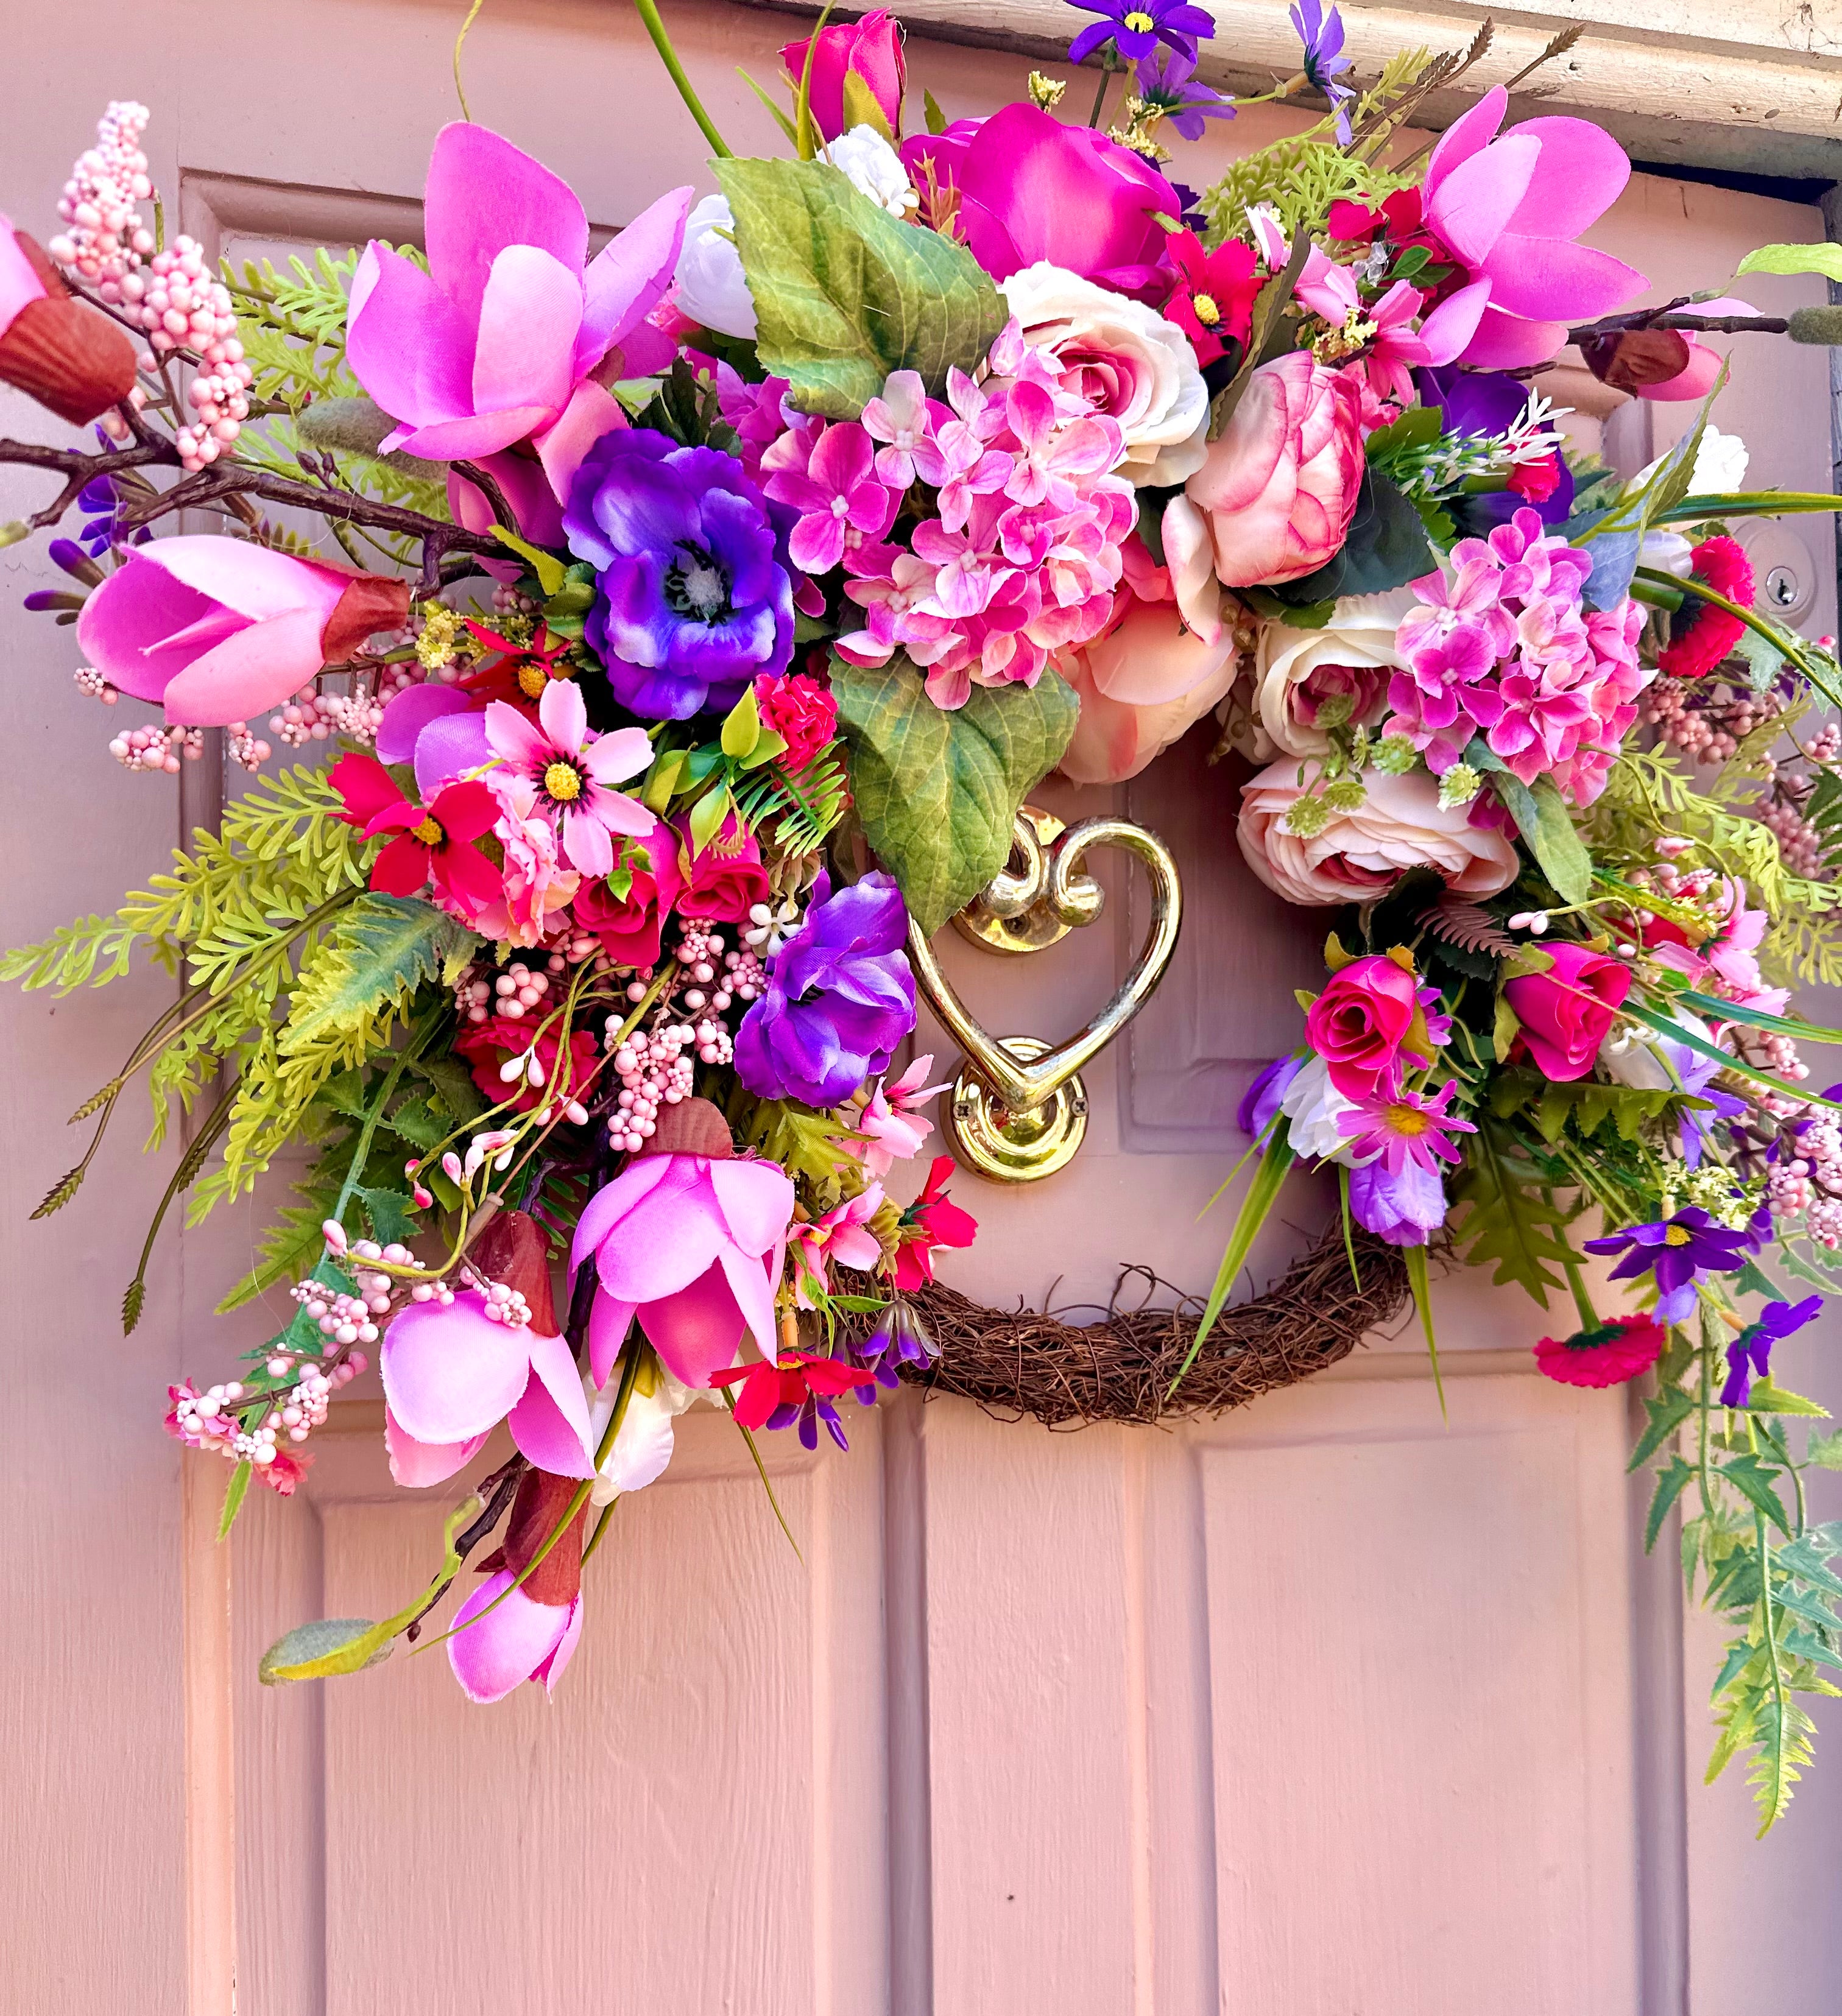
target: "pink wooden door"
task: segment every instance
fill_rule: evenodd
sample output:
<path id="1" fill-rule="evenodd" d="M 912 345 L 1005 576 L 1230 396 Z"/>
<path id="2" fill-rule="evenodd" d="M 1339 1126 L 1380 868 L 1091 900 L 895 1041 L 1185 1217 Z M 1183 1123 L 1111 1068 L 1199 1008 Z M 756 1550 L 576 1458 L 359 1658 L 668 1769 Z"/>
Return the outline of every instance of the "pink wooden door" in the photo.
<path id="1" fill-rule="evenodd" d="M 167 1248 L 150 1318 L 124 1345 L 116 1302 L 165 1167 L 134 1158 L 127 1125 L 78 1204 L 44 1226 L 23 1220 L 59 1168 L 65 1114 L 108 1075 L 163 997 L 155 976 L 80 1002 L 5 997 L 9 1124 L 0 1235 L 13 1297 L 4 1474 L 10 1543 L 4 1702 L 11 1940 L 0 2007 L 305 2016 L 590 2009 L 782 2016 L 1609 2016 L 1634 2010 L 1720 2016 L 1759 2000 L 1759 1900 L 1780 1957 L 1771 2004 L 1786 2016 L 1826 2011 L 1842 1935 L 1814 1885 L 1842 1842 L 1842 1730 L 1775 1841 L 1754 1849 L 1743 1786 L 1700 1791 L 1710 1636 L 1633 1545 L 1624 1397 L 1559 1389 L 1531 1374 L 1537 1312 L 1469 1276 L 1440 1291 L 1451 1420 L 1441 1423 L 1413 1335 L 1386 1337 L 1314 1384 L 1177 1431 L 1050 1432 L 911 1395 L 862 1422 L 849 1458 L 774 1451 L 775 1482 L 804 1558 L 789 1550 L 726 1423 L 694 1413 L 666 1481 L 624 1505 L 589 1585 L 587 1639 L 559 1697 L 470 1708 L 435 1654 L 324 1688 L 259 1689 L 259 1651 L 305 1616 L 384 1614 L 428 1573 L 443 1495 L 392 1491 L 375 1394 L 342 1399 L 303 1500 L 252 1503 L 226 1549 L 212 1544 L 219 1475 L 185 1466 L 157 1427 L 168 1379 L 220 1363 L 269 1327 L 208 1316 L 261 1222 L 241 1207 Z M 75 59 L 59 9 L 14 8 L 0 186 L 19 221 L 41 226 L 108 88 L 143 96 L 169 218 L 223 251 L 413 232 L 428 139 L 452 110 L 448 51 L 460 10 L 399 0 L 97 2 Z M 1036 1191 L 958 1186 L 986 1232 L 953 1278 L 989 1300 L 1104 1301 L 1125 1260 L 1191 1287 L 1212 1271 L 1226 1220 L 1196 1214 L 1235 1154 L 1227 1119 L 1249 1070 L 1294 1038 L 1289 988 L 1313 975 L 1318 928 L 1251 884 L 1231 848 L 1232 797 L 1195 747 L 1118 795 L 1044 789 L 1064 813 L 1120 802 L 1178 849 L 1191 918 L 1165 990 L 1130 1037 L 1091 1071 L 1089 1143 L 1073 1171 Z M 92 707 L 67 684 L 73 646 L 16 607 L 41 558 L 15 546 L 4 557 L 8 942 L 113 902 L 211 802 L 212 779 L 124 779 Z M 482 17 L 467 60 L 473 110 L 573 180 L 598 221 L 616 226 L 671 181 L 711 184 L 694 135 L 625 9 L 552 0 Z M 1674 292 L 1720 283 L 1752 243 L 1822 235 L 1811 208 L 1642 178 L 1596 236 Z M 1059 1037 L 1085 1017 L 1128 956 L 1130 900 L 1116 887 L 1111 920 L 1034 962 L 1000 963 L 950 941 L 950 968 L 989 1028 Z M 1721 423 L 1749 438 L 1757 481 L 1827 484 L 1821 353 L 1739 359 Z M 766 150 L 773 136 L 733 67 L 769 74 L 784 18 L 684 0 L 670 11 L 691 70 L 732 145 Z M 953 117 L 1014 92 L 1021 60 L 921 43 L 912 67 Z M 1812 632 L 1835 627 L 1827 529 L 1801 523 Z M 1630 466 L 1664 445 L 1642 413 L 1614 422 L 1607 448 Z M 1579 370 L 1556 386 L 1589 439 L 1606 414 Z M 1304 1194 L 1255 1258 L 1270 1269 L 1310 1225 Z M 1842 1390 L 1803 1340 L 1792 1383 Z M 1281 117 L 1251 113 L 1230 138 L 1256 144 Z M 0 427 L 44 424 L 0 393 Z M 0 517 L 38 501 L 11 475 Z M 260 50 L 261 96 L 231 81 Z M 1761 307 L 1808 283 L 1761 282 Z"/>

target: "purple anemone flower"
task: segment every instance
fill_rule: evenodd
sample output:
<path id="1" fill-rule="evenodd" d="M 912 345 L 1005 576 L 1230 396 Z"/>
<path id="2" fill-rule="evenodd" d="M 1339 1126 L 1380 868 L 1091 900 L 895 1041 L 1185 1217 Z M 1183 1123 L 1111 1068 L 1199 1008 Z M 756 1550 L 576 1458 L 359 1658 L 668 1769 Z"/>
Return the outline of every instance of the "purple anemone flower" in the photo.
<path id="1" fill-rule="evenodd" d="M 874 871 L 834 895 L 822 872 L 803 922 L 770 959 L 766 990 L 750 1007 L 735 1038 L 735 1068 L 744 1085 L 762 1097 L 794 1098 L 819 1110 L 833 1107 L 856 1092 L 871 1074 L 885 1069 L 896 1046 L 915 1025 L 914 980 L 904 951 L 908 918 L 897 884 L 888 874 Z"/>
<path id="2" fill-rule="evenodd" d="M 708 447 L 682 447 L 654 430 L 623 428 L 605 435 L 589 450 L 572 484 L 563 524 L 571 552 L 597 570 L 597 595 L 586 624 L 588 640 L 602 657 L 615 696 L 634 714 L 647 718 L 685 719 L 708 707 L 726 711 L 756 675 L 781 672 L 791 659 L 793 636 L 792 589 L 766 502 L 736 458 Z"/>
<path id="3" fill-rule="evenodd" d="M 1759 1242 L 1755 1228 L 1733 1230 L 1715 1224 L 1705 1208 L 1692 1205 L 1658 1222 L 1623 1229 L 1608 1236 L 1585 1242 L 1587 1251 L 1601 1254 L 1622 1253 L 1624 1256 L 1612 1271 L 1610 1279 L 1634 1279 L 1650 1273 L 1658 1291 L 1655 1312 L 1660 1321 L 1674 1325 L 1685 1321 L 1696 1306 L 1698 1281 L 1703 1274 L 1738 1272 Z"/>
<path id="4" fill-rule="evenodd" d="M 1213 117 L 1233 118 L 1237 110 L 1231 99 L 1195 79 L 1195 56 L 1165 44 L 1136 65 L 1134 81 L 1137 94 L 1146 104 L 1160 110 L 1175 131 L 1193 142 L 1203 138 L 1206 121 Z"/>
<path id="5" fill-rule="evenodd" d="M 1815 1294 L 1793 1305 L 1779 1301 L 1766 1305 L 1758 1319 L 1743 1330 L 1725 1348 L 1729 1372 L 1719 1396 L 1721 1406 L 1743 1409 L 1749 1404 L 1752 1378 L 1769 1377 L 1771 1349 L 1775 1342 L 1797 1332 L 1815 1318 L 1823 1306 L 1823 1296 Z"/>
<path id="6" fill-rule="evenodd" d="M 1408 1160 L 1397 1173 L 1390 1174 L 1381 1159 L 1352 1168 L 1349 1173 L 1349 1203 L 1351 1217 L 1364 1229 L 1394 1246 L 1426 1245 L 1445 1222 L 1447 1204 L 1441 1177 Z"/>
<path id="7" fill-rule="evenodd" d="M 1344 52 L 1344 27 L 1335 4 L 1326 11 L 1321 0 L 1295 0 L 1289 12 L 1303 47 L 1303 70 L 1310 82 L 1326 95 L 1336 115 L 1337 138 L 1345 146 L 1352 139 L 1349 109 L 1355 95 L 1352 87 L 1339 80 L 1351 67 L 1350 59 Z"/>
<path id="8" fill-rule="evenodd" d="M 1110 42 L 1119 56 L 1133 63 L 1148 57 L 1160 43 L 1195 62 L 1199 40 L 1214 35 L 1214 20 L 1205 9 L 1182 0 L 1072 0 L 1070 4 L 1104 17 L 1080 31 L 1069 47 L 1069 61 L 1077 63 Z"/>

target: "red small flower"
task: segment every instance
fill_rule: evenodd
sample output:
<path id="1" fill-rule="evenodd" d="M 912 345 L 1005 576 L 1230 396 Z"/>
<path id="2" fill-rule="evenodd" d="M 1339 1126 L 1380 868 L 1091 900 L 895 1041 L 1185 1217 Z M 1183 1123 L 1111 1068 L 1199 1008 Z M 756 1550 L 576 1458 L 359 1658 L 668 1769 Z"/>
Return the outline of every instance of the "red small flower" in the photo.
<path id="1" fill-rule="evenodd" d="M 1670 677 L 1696 679 L 1712 671 L 1739 642 L 1746 627 L 1739 619 L 1705 601 L 1689 602 L 1671 620 L 1671 643 L 1659 653 L 1659 668 Z M 1754 571 L 1743 548 L 1730 537 L 1716 535 L 1692 549 L 1690 594 L 1696 580 L 1741 607 L 1750 608 L 1755 592 Z"/>
<path id="2" fill-rule="evenodd" d="M 712 1386 L 730 1386 L 740 1380 L 742 1390 L 734 1397 L 732 1409 L 736 1421 L 752 1430 L 769 1426 L 775 1413 L 784 1407 L 798 1410 L 813 1394 L 832 1398 L 874 1381 L 874 1373 L 831 1359 L 806 1359 L 784 1356 L 777 1365 L 759 1360 L 712 1374 Z"/>
<path id="3" fill-rule="evenodd" d="M 1558 453 L 1552 452 L 1538 460 L 1513 466 L 1508 477 L 1506 488 L 1534 504 L 1547 502 L 1558 488 L 1560 479 L 1561 466 Z"/>
<path id="4" fill-rule="evenodd" d="M 399 835 L 382 850 L 372 866 L 370 887 L 377 892 L 404 897 L 418 895 L 433 877 L 438 898 L 470 921 L 502 894 L 502 875 L 472 844 L 492 830 L 498 815 L 498 802 L 485 784 L 473 780 L 446 787 L 425 808 L 406 798 L 384 765 L 370 757 L 352 754 L 344 757 L 331 772 L 331 782 L 345 804 L 341 819 L 362 829 L 366 839 L 394 828 Z"/>
<path id="5" fill-rule="evenodd" d="M 506 701 L 534 720 L 546 686 L 553 680 L 573 677 L 573 669 L 566 661 L 571 640 L 551 632 L 540 622 L 529 645 L 521 645 L 470 619 L 465 626 L 477 641 L 502 654 L 463 675 L 456 684 L 481 705 L 495 700 Z"/>
<path id="6" fill-rule="evenodd" d="M 1534 1347 L 1538 1369 L 1550 1379 L 1570 1385 L 1597 1388 L 1624 1383 L 1646 1371 L 1660 1357 L 1667 1337 L 1664 1328 L 1649 1314 L 1617 1316 L 1595 1328 L 1578 1331 L 1562 1340 L 1542 1337 Z"/>
<path id="7" fill-rule="evenodd" d="M 1256 275 L 1257 257 L 1252 247 L 1238 239 L 1226 241 L 1213 253 L 1205 251 L 1195 232 L 1173 233 L 1168 240 L 1169 254 L 1180 275 L 1178 285 L 1163 311 L 1188 335 L 1199 364 L 1206 366 L 1224 355 L 1228 340 L 1244 347 L 1249 337 L 1253 304 L 1264 282 Z"/>
<path id="8" fill-rule="evenodd" d="M 939 1246 L 961 1249 L 972 1244 L 979 1226 L 970 1214 L 946 1198 L 944 1188 L 956 1166 L 951 1156 L 940 1156 L 932 1162 L 926 1186 L 920 1198 L 902 1215 L 903 1240 L 895 1261 L 895 1281 L 897 1289 L 910 1292 L 933 1282 L 932 1250 Z"/>
<path id="9" fill-rule="evenodd" d="M 760 718 L 764 727 L 780 736 L 788 746 L 780 761 L 786 771 L 797 775 L 836 734 L 837 703 L 827 686 L 797 672 L 783 676 L 765 675 L 756 679 L 754 689 Z"/>
<path id="10" fill-rule="evenodd" d="M 464 1027 L 455 1037 L 452 1049 L 470 1064 L 475 1084 L 491 1103 L 497 1104 L 508 1096 L 514 1083 L 518 1086 L 515 1111 L 532 1111 L 555 1096 L 560 1044 L 556 1028 L 546 1028 L 536 1035 L 535 1047 L 544 1075 L 542 1084 L 533 1087 L 528 1078 L 508 1081 L 501 1077 L 501 1068 L 514 1057 L 525 1057 L 533 1047 L 532 1025 L 497 1015 L 485 1023 Z M 579 1099 L 597 1059 L 593 1035 L 579 1028 L 571 1033 L 568 1099 Z"/>

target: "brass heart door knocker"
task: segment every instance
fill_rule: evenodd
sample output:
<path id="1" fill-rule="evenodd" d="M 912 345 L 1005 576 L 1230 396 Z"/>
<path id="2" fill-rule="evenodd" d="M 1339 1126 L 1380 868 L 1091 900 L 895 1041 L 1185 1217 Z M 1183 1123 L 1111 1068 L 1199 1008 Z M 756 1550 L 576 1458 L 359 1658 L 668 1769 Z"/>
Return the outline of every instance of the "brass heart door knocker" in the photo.
<path id="1" fill-rule="evenodd" d="M 1104 893 L 1081 865 L 1093 848 L 1111 845 L 1133 855 L 1146 866 L 1153 887 L 1151 930 L 1133 967 L 1109 1003 L 1076 1034 L 1054 1047 L 1032 1035 L 993 1038 L 974 1020 L 942 971 L 925 938 L 911 925 L 908 949 L 919 986 L 935 1016 L 966 1054 L 944 1110 L 944 1128 L 959 1161 L 980 1175 L 1006 1183 L 1036 1181 L 1068 1165 L 1085 1137 L 1087 1101 L 1079 1071 L 1119 1035 L 1156 988 L 1175 950 L 1181 920 L 1181 888 L 1175 862 L 1164 844 L 1148 830 L 1120 819 L 1097 817 L 1066 828 L 1054 817 L 1026 805 L 1018 814 L 1012 852 L 1006 867 L 953 922 L 962 935 L 989 949 L 1013 954 L 1039 952 L 1101 916 Z"/>

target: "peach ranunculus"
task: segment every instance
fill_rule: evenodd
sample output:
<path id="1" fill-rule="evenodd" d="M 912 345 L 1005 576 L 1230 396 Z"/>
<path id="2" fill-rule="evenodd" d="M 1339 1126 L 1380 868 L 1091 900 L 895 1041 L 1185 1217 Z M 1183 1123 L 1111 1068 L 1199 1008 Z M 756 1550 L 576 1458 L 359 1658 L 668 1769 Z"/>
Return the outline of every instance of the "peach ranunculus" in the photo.
<path id="1" fill-rule="evenodd" d="M 1305 905 L 1328 905 L 1369 899 L 1383 892 L 1409 869 L 1428 866 L 1440 874 L 1453 892 L 1475 900 L 1498 893 L 1515 880 L 1520 868 L 1511 836 L 1495 826 L 1472 826 L 1465 806 L 1440 809 L 1438 779 L 1422 771 L 1397 776 L 1372 770 L 1364 773 L 1365 801 L 1351 812 L 1329 814 L 1322 830 L 1305 838 L 1285 830 L 1285 817 L 1316 779 L 1317 763 L 1287 757 L 1263 770 L 1244 785 L 1237 833 L 1242 853 L 1259 878 L 1286 900 Z"/>
<path id="2" fill-rule="evenodd" d="M 1189 339 L 1177 325 L 1148 306 L 1045 261 L 1038 261 L 1010 275 L 1000 289 L 1029 341 L 1054 355 L 1065 384 L 1120 425 L 1126 453 L 1118 469 L 1136 484 L 1178 485 L 1201 468 L 1206 457 L 1209 394 Z"/>
<path id="3" fill-rule="evenodd" d="M 1176 605 L 1170 599 L 1141 599 L 1128 587 L 1121 588 L 1108 629 L 1090 643 L 1058 653 L 1054 667 L 1073 688 L 1080 702 L 1080 721 L 1058 768 L 1071 780 L 1087 785 L 1116 783 L 1135 776 L 1222 699 L 1235 676 L 1237 650 L 1232 625 L 1219 624 L 1213 643 L 1183 625 Z M 1159 569 L 1151 582 L 1169 579 Z"/>
<path id="4" fill-rule="evenodd" d="M 1343 545 L 1357 503 L 1364 466 L 1361 426 L 1361 390 L 1355 376 L 1318 365 L 1307 351 L 1293 351 L 1255 370 L 1225 430 L 1209 447 L 1207 459 L 1166 513 L 1166 539 L 1172 520 L 1198 514 L 1206 524 L 1218 578 L 1230 587 L 1279 583 L 1299 578 L 1325 564 Z"/>
<path id="5" fill-rule="evenodd" d="M 1262 625 L 1255 649 L 1248 754 L 1263 763 L 1277 755 L 1320 756 L 1328 748 L 1328 728 L 1341 725 L 1374 726 L 1386 711 L 1390 672 L 1404 665 L 1394 643 L 1398 621 L 1416 604 L 1414 590 L 1403 588 L 1381 594 L 1342 598 L 1328 623 L 1320 628 L 1300 630 L 1275 621 Z"/>

